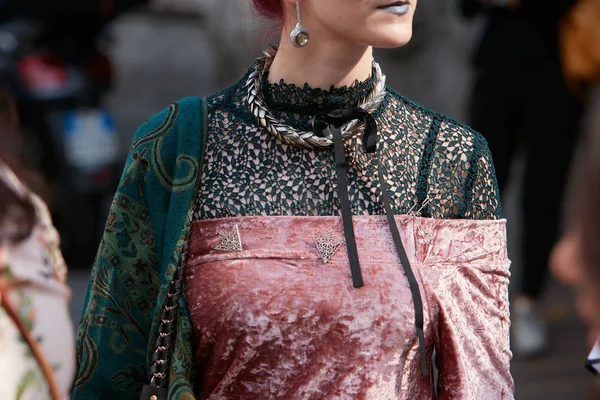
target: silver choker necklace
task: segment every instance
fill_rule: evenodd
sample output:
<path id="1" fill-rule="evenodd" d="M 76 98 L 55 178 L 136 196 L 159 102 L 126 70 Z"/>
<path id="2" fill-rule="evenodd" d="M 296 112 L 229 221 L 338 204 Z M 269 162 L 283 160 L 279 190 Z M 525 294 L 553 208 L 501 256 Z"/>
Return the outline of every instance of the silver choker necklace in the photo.
<path id="1" fill-rule="evenodd" d="M 309 149 L 333 147 L 333 137 L 320 137 L 309 131 L 298 131 L 276 119 L 267 108 L 262 91 L 261 92 L 264 74 L 270 68 L 278 48 L 274 47 L 270 50 L 264 51 L 264 55 L 256 60 L 253 70 L 246 81 L 247 95 L 245 99 L 248 109 L 256 118 L 259 126 L 284 143 L 300 148 Z M 373 89 L 359 106 L 370 113 L 374 112 L 384 100 L 386 91 L 386 76 L 382 73 L 381 68 L 377 62 L 373 61 L 373 67 L 375 83 Z M 344 139 L 353 137 L 360 133 L 364 122 L 357 120 L 348 123 L 341 128 Z"/>

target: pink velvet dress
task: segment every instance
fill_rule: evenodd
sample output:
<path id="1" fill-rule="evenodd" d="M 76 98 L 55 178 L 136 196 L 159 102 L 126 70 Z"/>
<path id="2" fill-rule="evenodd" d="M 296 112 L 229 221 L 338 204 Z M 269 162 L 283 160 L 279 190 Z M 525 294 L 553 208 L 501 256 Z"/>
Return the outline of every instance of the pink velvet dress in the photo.
<path id="1" fill-rule="evenodd" d="M 230 88 L 207 98 L 207 132 L 199 189 L 193 215 L 185 267 L 185 297 L 194 332 L 195 399 L 391 399 L 498 400 L 514 398 L 510 367 L 508 294 L 509 262 L 507 258 L 505 227 L 492 159 L 484 138 L 469 128 L 421 106 L 386 86 L 385 99 L 372 114 L 356 108 L 376 88 L 375 76 L 347 87 L 326 90 L 269 81 L 265 75 L 260 93 L 274 118 L 296 129 L 341 135 L 335 117 L 364 118 L 364 132 L 338 141 L 336 148 L 299 148 L 275 138 L 248 109 L 248 75 Z M 328 127 L 314 125 L 316 114 Z M 434 374 L 434 353 L 440 377 Z M 419 330 L 422 315 L 424 332 Z"/>
<path id="2" fill-rule="evenodd" d="M 186 297 L 196 337 L 195 360 L 199 372 L 196 395 L 203 399 L 436 399 L 436 389 L 432 373 L 422 377 L 419 361 L 419 344 L 415 330 L 415 310 L 407 280 L 398 258 L 385 216 L 357 216 L 353 218 L 358 251 L 365 285 L 357 289 L 352 287 L 341 217 L 266 217 L 258 216 L 213 219 L 193 222 L 186 271 Z M 507 257 L 504 220 L 456 220 L 397 216 L 396 221 L 423 299 L 426 348 L 429 361 L 435 349 L 439 378 L 437 390 L 439 399 L 481 400 L 513 399 L 513 383 L 510 373 L 508 298 L 509 261 Z"/>

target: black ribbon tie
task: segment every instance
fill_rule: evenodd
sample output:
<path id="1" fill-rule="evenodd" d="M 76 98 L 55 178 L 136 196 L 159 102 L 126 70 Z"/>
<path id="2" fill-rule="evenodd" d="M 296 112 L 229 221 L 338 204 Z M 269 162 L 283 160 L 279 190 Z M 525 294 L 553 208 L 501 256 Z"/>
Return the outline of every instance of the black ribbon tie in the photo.
<path id="1" fill-rule="evenodd" d="M 364 284 L 361 271 L 353 225 L 348 189 L 347 164 L 344 146 L 344 141 L 341 129 L 345 125 L 356 120 L 362 120 L 364 127 L 364 133 L 362 137 L 363 150 L 368 154 L 376 153 L 376 161 L 382 200 L 391 233 L 397 252 L 400 261 L 410 286 L 415 312 L 415 326 L 419 343 L 421 370 L 423 377 L 428 375 L 427 361 L 424 334 L 424 319 L 423 304 L 418 283 L 412 269 L 401 239 L 400 233 L 394 217 L 381 163 L 380 155 L 377 151 L 378 133 L 377 123 L 374 117 L 361 107 L 346 109 L 339 109 L 326 113 L 320 113 L 314 116 L 312 120 L 313 132 L 320 137 L 332 138 L 333 142 L 338 186 L 337 190 L 340 203 L 346 245 L 354 288 L 361 288 Z"/>

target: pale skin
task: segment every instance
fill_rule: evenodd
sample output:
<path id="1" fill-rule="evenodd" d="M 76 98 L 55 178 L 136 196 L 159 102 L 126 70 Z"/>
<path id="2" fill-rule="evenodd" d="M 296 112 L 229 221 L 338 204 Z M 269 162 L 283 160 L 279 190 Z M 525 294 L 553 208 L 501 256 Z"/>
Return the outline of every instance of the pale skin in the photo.
<path id="1" fill-rule="evenodd" d="M 410 11 L 404 15 L 395 14 L 378 8 L 394 3 L 394 0 L 300 0 L 301 23 L 309 33 L 310 37 L 309 43 L 303 48 L 296 48 L 290 43 L 289 36 L 296 24 L 296 13 L 295 0 L 282 0 L 285 12 L 279 50 L 269 71 L 269 82 L 278 82 L 282 79 L 287 83 L 299 85 L 307 83 L 314 88 L 323 88 L 338 87 L 351 84 L 356 80 L 362 81 L 368 78 L 372 71 L 373 47 L 384 48 L 394 48 L 406 45 L 412 36 L 412 23 L 417 0 L 410 0 Z"/>

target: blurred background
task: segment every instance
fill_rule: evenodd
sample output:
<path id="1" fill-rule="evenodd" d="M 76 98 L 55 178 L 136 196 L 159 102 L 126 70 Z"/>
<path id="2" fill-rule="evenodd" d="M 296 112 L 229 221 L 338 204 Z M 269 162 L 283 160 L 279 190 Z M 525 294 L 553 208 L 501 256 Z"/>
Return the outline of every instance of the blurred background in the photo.
<path id="1" fill-rule="evenodd" d="M 78 322 L 92 263 L 112 195 L 118 182 L 129 145 L 137 127 L 149 117 L 182 97 L 208 95 L 238 80 L 270 39 L 267 34 L 272 27 L 254 15 L 247 0 L 155 0 L 86 2 L 82 0 L 71 2 L 62 13 L 50 7 L 50 3 L 30 0 L 0 1 L 0 72 L 3 88 L 0 104 L 4 116 L 0 118 L 0 146 L 40 171 L 29 182 L 48 202 L 61 235 L 64 253 L 70 268 L 70 284 L 73 290 L 72 311 L 74 322 Z M 377 52 L 376 56 L 388 77 L 388 83 L 406 96 L 462 122 L 470 123 L 469 101 L 475 78 L 473 54 L 481 44 L 490 15 L 474 13 L 467 19 L 457 0 L 419 0 L 412 42 L 404 48 Z M 513 367 L 518 399 L 586 399 L 591 395 L 595 379 L 582 367 L 588 352 L 584 327 L 575 315 L 570 291 L 549 278 L 539 298 L 538 313 L 547 330 L 547 343 L 535 356 L 515 357 Z M 510 175 L 502 196 L 509 229 L 509 255 L 513 262 L 512 292 L 518 291 L 523 267 L 521 259 L 522 227 L 526 213 L 519 207 L 525 156 L 517 149 L 510 163 Z"/>

